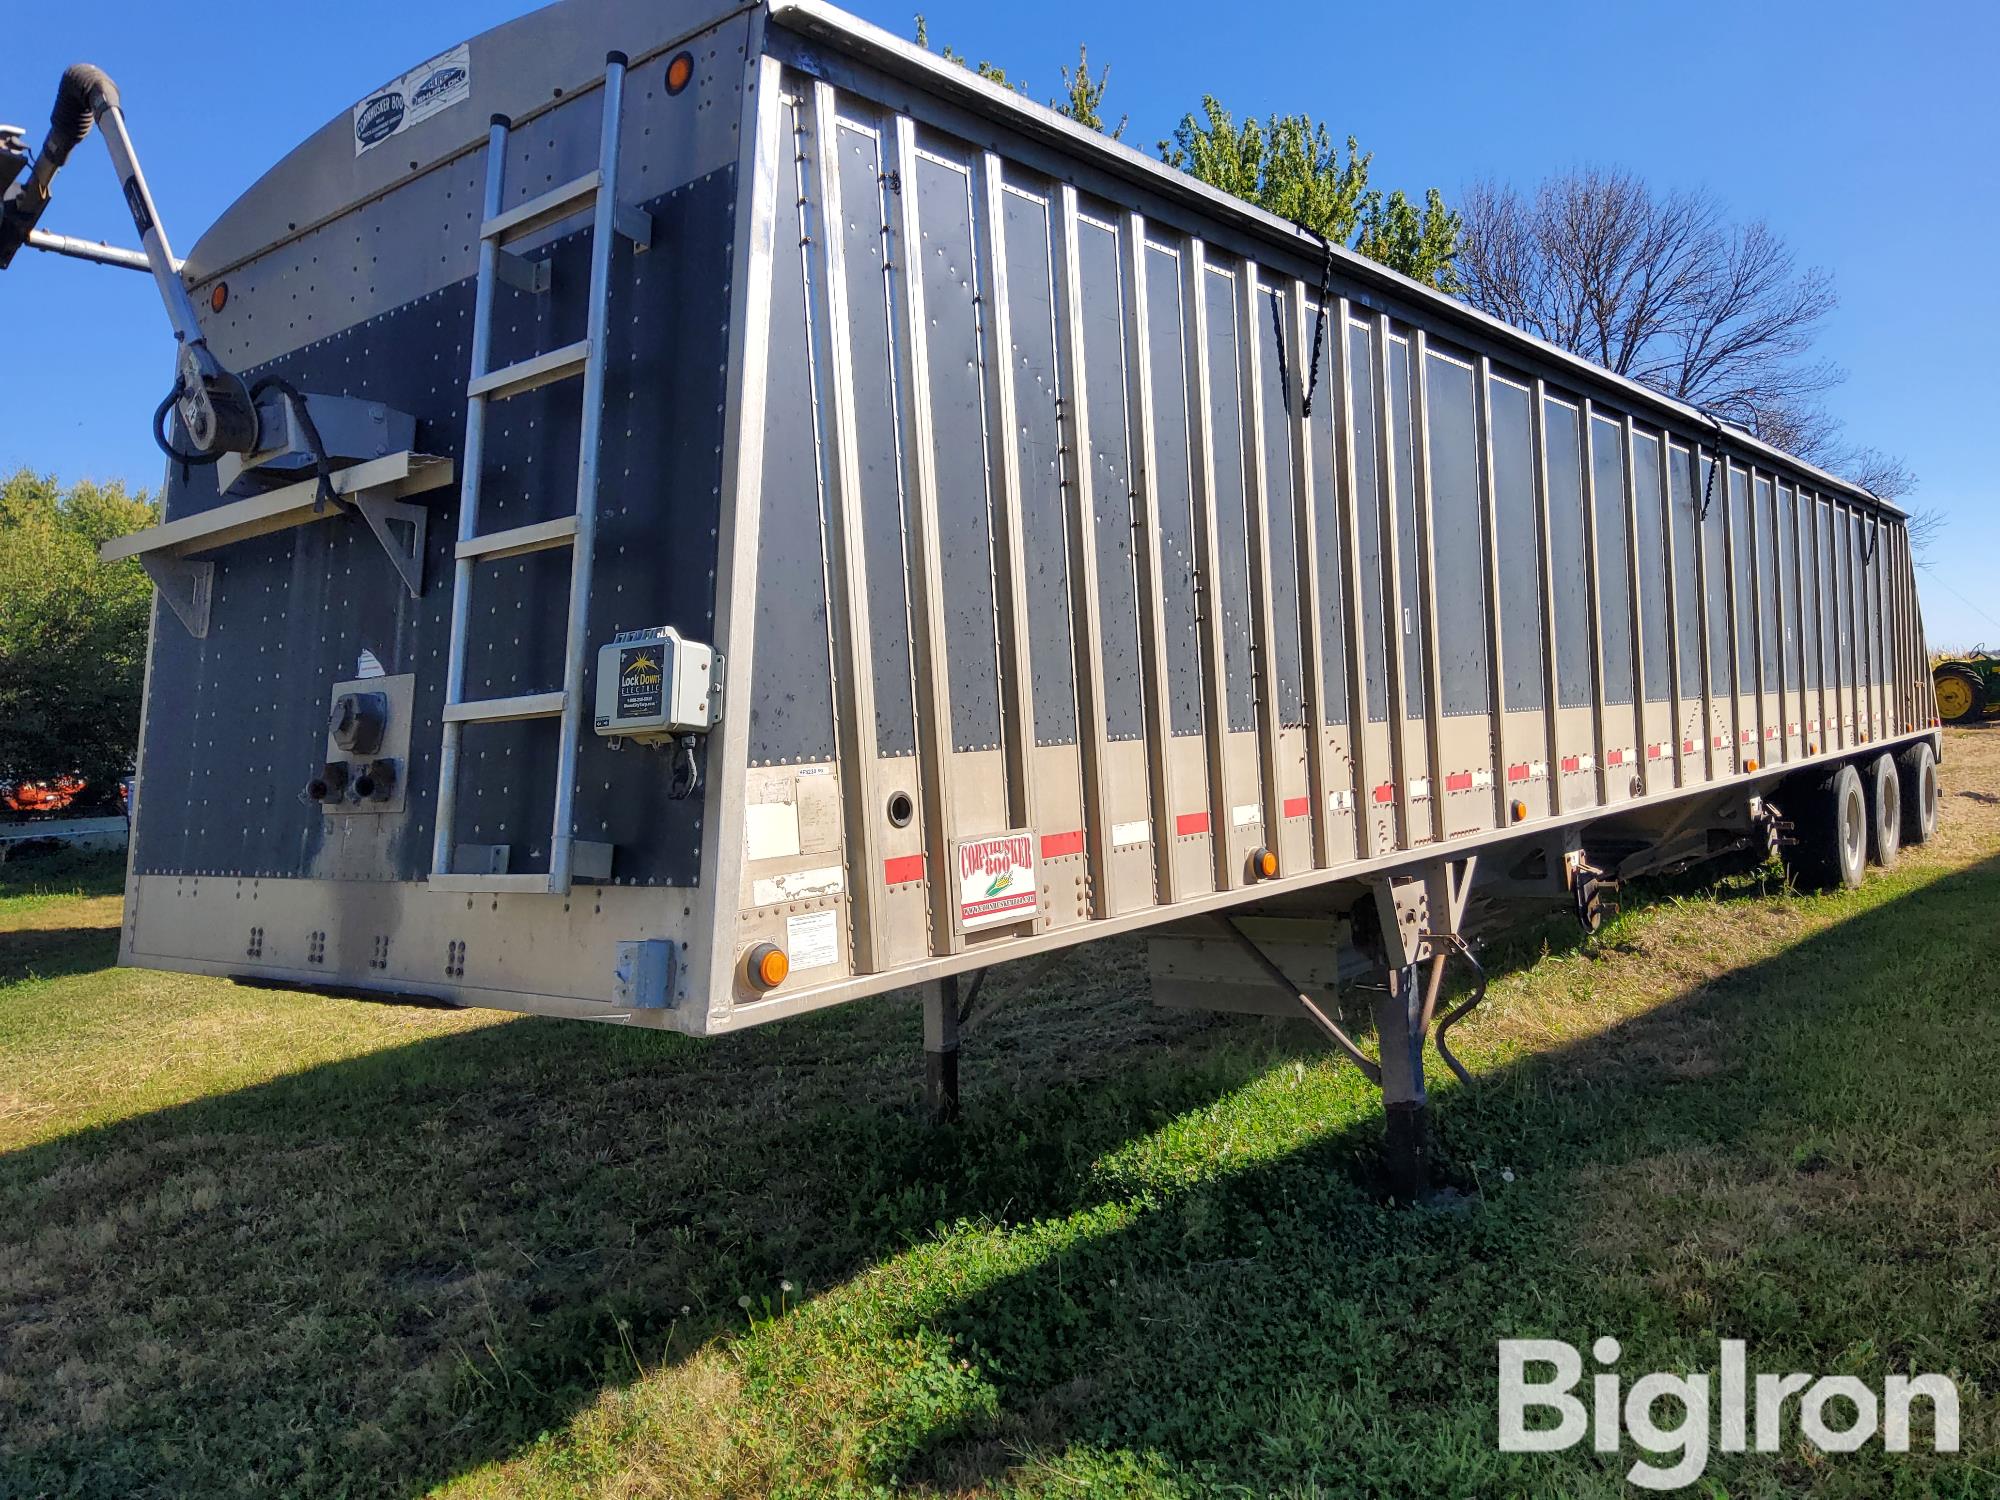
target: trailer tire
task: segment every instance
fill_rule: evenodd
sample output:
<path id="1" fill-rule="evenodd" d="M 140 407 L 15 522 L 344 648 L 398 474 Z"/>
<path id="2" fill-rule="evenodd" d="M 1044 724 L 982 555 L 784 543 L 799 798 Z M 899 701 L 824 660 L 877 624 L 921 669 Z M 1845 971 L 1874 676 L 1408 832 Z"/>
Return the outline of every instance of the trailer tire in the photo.
<path id="1" fill-rule="evenodd" d="M 1899 859 L 1903 821 L 1901 781 L 1893 756 L 1885 753 L 1867 762 L 1860 770 L 1867 795 L 1869 855 L 1873 863 L 1884 869 L 1893 868 Z"/>
<path id="2" fill-rule="evenodd" d="M 1895 758 L 1901 782 L 1902 818 L 1902 843 L 1914 846 L 1924 844 L 1935 834 L 1941 807 L 1941 796 L 1935 752 L 1929 741 L 1919 741 L 1898 752 Z"/>
<path id="3" fill-rule="evenodd" d="M 1786 869 L 1794 884 L 1804 889 L 1857 888 L 1863 882 L 1868 844 L 1867 800 L 1860 775 L 1853 766 L 1844 764 L 1821 776 L 1801 780 L 1785 792 L 1781 805 L 1793 821 L 1794 838 L 1782 851 Z"/>

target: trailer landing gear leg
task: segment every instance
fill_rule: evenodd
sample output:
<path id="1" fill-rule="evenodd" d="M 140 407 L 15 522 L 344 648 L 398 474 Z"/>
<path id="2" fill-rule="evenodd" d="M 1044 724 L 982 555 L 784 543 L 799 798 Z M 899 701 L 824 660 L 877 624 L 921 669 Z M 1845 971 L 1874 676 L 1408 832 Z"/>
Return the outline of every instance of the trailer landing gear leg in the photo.
<path id="1" fill-rule="evenodd" d="M 1432 1153 L 1429 1107 L 1424 1080 L 1424 987 L 1421 966 L 1412 965 L 1387 972 L 1387 981 L 1374 1006 L 1386 1124 L 1385 1174 L 1389 1197 L 1404 1207 L 1418 1202 L 1431 1187 Z"/>
<path id="2" fill-rule="evenodd" d="M 922 986 L 926 1113 L 933 1124 L 954 1123 L 960 1116 L 959 1063 L 960 1003 L 958 978 L 954 974 Z"/>

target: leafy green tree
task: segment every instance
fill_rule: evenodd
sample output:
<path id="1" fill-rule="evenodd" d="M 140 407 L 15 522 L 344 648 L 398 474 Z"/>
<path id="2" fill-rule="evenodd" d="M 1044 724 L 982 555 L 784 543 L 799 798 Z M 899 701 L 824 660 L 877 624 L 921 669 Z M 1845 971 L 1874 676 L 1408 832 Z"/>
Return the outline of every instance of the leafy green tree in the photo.
<path id="1" fill-rule="evenodd" d="M 1026 92 L 1024 85 L 1010 80 L 1003 67 L 983 60 L 973 64 L 947 44 L 942 50 L 941 55 L 945 60 L 957 63 L 974 71 L 979 77 L 1022 93 Z M 929 44 L 926 17 L 920 13 L 915 16 L 914 41 L 928 50 Z"/>
<path id="2" fill-rule="evenodd" d="M 1080 43 L 1078 64 L 1074 71 L 1065 66 L 1061 70 L 1067 92 L 1063 99 L 1050 101 L 1051 108 L 1084 126 L 1104 133 L 1113 139 L 1121 139 L 1129 121 L 1129 116 L 1121 116 L 1117 125 L 1107 131 L 1102 110 L 1103 98 L 1107 88 L 1110 69 L 1108 63 L 1094 78 L 1089 67 L 1086 47 Z"/>
<path id="3" fill-rule="evenodd" d="M 132 767 L 136 747 L 152 586 L 135 559 L 105 566 L 97 557 L 98 545 L 156 521 L 159 508 L 145 494 L 129 495 L 121 484 L 59 486 L 54 478 L 22 470 L 0 481 L 0 780 L 44 780 L 68 774 L 82 776 L 102 796 Z"/>
<path id="4" fill-rule="evenodd" d="M 1462 225 L 1435 188 L 1428 191 L 1420 210 L 1399 189 L 1386 195 L 1368 185 L 1372 153 L 1360 152 L 1356 138 L 1349 135 L 1344 156 L 1325 126 L 1303 113 L 1272 118 L 1268 125 L 1252 116 L 1239 124 L 1214 96 L 1203 96 L 1201 114 L 1186 114 L 1171 139 L 1158 143 L 1161 159 L 1201 180 L 1441 290 L 1455 293 L 1459 288 L 1454 264 Z"/>

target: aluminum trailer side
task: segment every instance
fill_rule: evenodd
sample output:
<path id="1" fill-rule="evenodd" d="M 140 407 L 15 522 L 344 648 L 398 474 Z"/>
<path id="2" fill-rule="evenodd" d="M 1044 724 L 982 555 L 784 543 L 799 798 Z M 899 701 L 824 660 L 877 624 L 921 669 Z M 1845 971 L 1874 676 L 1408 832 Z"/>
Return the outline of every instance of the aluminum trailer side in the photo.
<path id="1" fill-rule="evenodd" d="M 1107 935 L 1239 912 L 1344 913 L 1362 891 L 1604 838 L 1664 860 L 1808 770 L 1928 740 L 1936 723 L 1903 514 L 1849 484 L 1363 260 L 1321 247 L 1290 226 L 823 5 L 569 0 L 482 35 L 360 102 L 277 165 L 193 247 L 184 270 L 211 347 L 230 368 L 336 398 L 395 434 L 345 473 L 354 512 L 213 468 L 170 468 L 165 525 L 127 545 L 158 577 L 123 962 L 717 1033 Z M 660 656 L 704 662 L 711 723 L 621 739 L 583 716 L 658 710 Z"/>

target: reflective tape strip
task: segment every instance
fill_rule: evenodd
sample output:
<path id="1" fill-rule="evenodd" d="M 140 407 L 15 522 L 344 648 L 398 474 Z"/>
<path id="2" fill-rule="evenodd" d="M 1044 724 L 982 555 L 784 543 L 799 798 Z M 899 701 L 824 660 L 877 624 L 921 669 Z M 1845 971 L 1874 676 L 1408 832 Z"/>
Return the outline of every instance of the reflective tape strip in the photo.
<path id="1" fill-rule="evenodd" d="M 1605 757 L 1605 763 L 1607 767 L 1617 767 L 1625 764 L 1628 757 L 1628 751 L 1622 748 L 1614 748 L 1606 750 Z"/>
<path id="2" fill-rule="evenodd" d="M 1529 780 L 1532 774 L 1529 763 L 1515 763 L 1508 766 L 1507 771 L 1507 780 L 1511 783 L 1523 782 Z"/>
<path id="3" fill-rule="evenodd" d="M 1646 748 L 1647 757 L 1649 761 L 1662 759 L 1666 756 L 1667 746 L 1665 742 L 1654 742 L 1648 744 Z"/>
<path id="4" fill-rule="evenodd" d="M 1394 785 L 1386 782 L 1378 785 L 1373 789 L 1373 799 L 1378 804 L 1388 804 L 1394 802 Z"/>
<path id="5" fill-rule="evenodd" d="M 1145 819 L 1113 824 L 1111 830 L 1111 841 L 1114 848 L 1130 847 L 1150 842 L 1150 825 Z"/>
<path id="6" fill-rule="evenodd" d="M 1232 823 L 1239 828 L 1262 824 L 1261 807 L 1257 804 L 1243 804 L 1232 807 Z"/>
<path id="7" fill-rule="evenodd" d="M 1209 833 L 1209 815 L 1205 812 L 1179 814 L 1176 819 L 1176 834 L 1181 837 Z"/>
<path id="8" fill-rule="evenodd" d="M 1329 793 L 1329 808 L 1334 811 L 1347 811 L 1352 809 L 1354 804 L 1354 793 L 1350 790 L 1336 790 Z"/>
<path id="9" fill-rule="evenodd" d="M 1082 829 L 1055 834 L 1043 835 L 1040 846 L 1042 858 L 1048 859 L 1064 857 L 1081 853 L 1084 847 L 1084 835 Z"/>
<path id="10" fill-rule="evenodd" d="M 1489 769 L 1481 769 L 1472 773 L 1472 785 L 1475 790 L 1490 790 L 1494 783 L 1493 772 Z"/>
<path id="11" fill-rule="evenodd" d="M 1447 792 L 1455 792 L 1468 791 L 1473 788 L 1473 777 L 1470 772 L 1450 773 L 1445 782 Z"/>
<path id="12" fill-rule="evenodd" d="M 886 883 L 893 885 L 923 880 L 925 876 L 925 856 L 921 853 L 885 859 L 884 876 Z"/>
<path id="13" fill-rule="evenodd" d="M 1285 798 L 1282 809 L 1284 818 L 1290 819 L 1308 817 L 1310 810 L 1310 800 L 1306 797 Z"/>
<path id="14" fill-rule="evenodd" d="M 1414 800 L 1429 798 L 1431 792 L 1431 786 L 1428 778 L 1414 778 L 1408 785 L 1410 797 Z"/>

